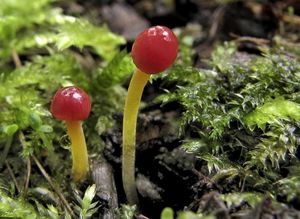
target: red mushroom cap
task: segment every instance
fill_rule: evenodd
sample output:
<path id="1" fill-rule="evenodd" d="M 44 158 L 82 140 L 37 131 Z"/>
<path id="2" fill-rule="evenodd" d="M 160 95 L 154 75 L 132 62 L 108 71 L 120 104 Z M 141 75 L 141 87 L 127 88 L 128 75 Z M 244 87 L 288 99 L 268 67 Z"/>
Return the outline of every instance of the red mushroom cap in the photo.
<path id="1" fill-rule="evenodd" d="M 151 74 L 155 74 L 163 71 L 171 65 L 172 65 L 175 60 L 177 56 L 178 46 L 178 41 L 174 33 L 169 28 L 162 26 L 155 26 L 147 29 L 140 33 L 136 39 L 133 45 L 132 49 L 132 53 L 133 61 L 137 67 L 137 68 L 146 73 Z"/>
<path id="2" fill-rule="evenodd" d="M 86 119 L 89 115 L 91 110 L 91 104 L 89 96 L 81 89 L 77 87 L 73 86 L 68 86 L 70 87 L 65 87 L 58 90 L 54 96 L 51 105 L 50 110 L 52 114 L 55 118 L 59 120 L 72 121 L 77 121 Z"/>

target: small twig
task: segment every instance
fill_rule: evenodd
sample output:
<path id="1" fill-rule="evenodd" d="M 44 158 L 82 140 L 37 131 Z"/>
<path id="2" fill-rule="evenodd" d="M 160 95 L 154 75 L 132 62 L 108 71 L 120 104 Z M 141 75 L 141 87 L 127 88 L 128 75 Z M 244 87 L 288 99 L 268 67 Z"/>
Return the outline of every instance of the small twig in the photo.
<path id="1" fill-rule="evenodd" d="M 211 21 L 212 21 L 211 25 L 208 32 L 208 39 L 210 42 L 214 39 L 217 34 L 221 24 L 223 20 L 225 10 L 225 6 L 220 6 L 213 12 Z"/>
<path id="2" fill-rule="evenodd" d="M 20 68 L 22 65 L 21 61 L 18 54 L 17 53 L 16 49 L 13 48 L 12 51 L 12 56 L 14 63 L 17 68 Z"/>
<path id="3" fill-rule="evenodd" d="M 280 39 L 279 44 L 280 45 L 287 47 L 293 48 L 297 49 L 295 48 L 299 48 L 300 44 L 300 43 L 290 42 L 286 40 L 282 39 Z"/>
<path id="4" fill-rule="evenodd" d="M 31 156 L 35 163 L 39 169 L 40 171 L 48 182 L 52 188 L 56 193 L 65 207 L 66 207 L 67 211 L 72 215 L 70 216 L 74 216 L 74 213 L 71 208 L 69 204 L 60 190 L 54 183 L 51 178 L 43 167 L 41 163 L 39 161 L 35 156 L 36 155 L 33 155 Z M 25 137 L 22 131 L 20 131 L 19 135 L 19 139 L 23 148 L 26 148 L 26 144 Z"/>
<path id="5" fill-rule="evenodd" d="M 35 156 L 36 155 L 32 155 L 32 157 L 34 161 L 45 178 L 48 182 L 52 188 L 57 194 L 60 199 L 68 211 L 71 215 L 72 216 L 74 216 L 74 213 L 71 208 L 69 204 L 60 190 L 54 183 L 51 178 L 43 167 L 39 161 Z"/>
<path id="6" fill-rule="evenodd" d="M 192 171 L 200 180 L 203 179 L 207 182 L 211 184 L 212 185 L 213 185 L 220 191 L 221 191 L 221 187 L 215 182 L 208 177 L 203 174 L 199 171 L 197 169 L 193 168 Z"/>
<path id="7" fill-rule="evenodd" d="M 27 195 L 29 184 L 31 172 L 31 161 L 29 156 L 26 161 L 27 163 L 27 173 L 26 173 L 24 185 L 22 195 L 25 196 Z M 19 134 L 19 140 L 24 150 L 26 148 L 26 144 L 25 137 L 22 131 L 20 131 Z"/>
<path id="8" fill-rule="evenodd" d="M 245 176 L 242 181 L 241 190 L 240 191 L 241 193 L 244 192 L 245 185 L 246 181 L 246 176 Z"/>
<path id="9" fill-rule="evenodd" d="M 240 43 L 246 42 L 250 42 L 258 45 L 263 46 L 270 44 L 270 40 L 265 39 L 261 38 L 253 37 L 244 36 L 240 36 L 236 34 L 232 33 L 230 33 L 230 37 L 231 36 L 235 38 L 235 42 Z"/>
<path id="10" fill-rule="evenodd" d="M 93 181 L 96 185 L 97 191 L 97 196 L 106 203 L 103 208 L 102 211 L 102 218 L 107 218 L 114 219 L 118 218 L 115 211 L 118 207 L 118 199 L 117 194 L 114 177 L 113 174 L 113 170 L 110 164 L 102 157 L 98 159 L 96 160 L 98 161 L 93 162 L 91 168 L 91 173 Z"/>
<path id="11" fill-rule="evenodd" d="M 284 15 L 283 14 L 282 19 L 284 22 L 299 26 L 300 26 L 300 16 L 292 15 Z"/>
<path id="12" fill-rule="evenodd" d="M 10 165 L 6 159 L 5 163 L 7 167 L 9 173 L 13 181 L 18 192 L 19 194 L 20 192 L 21 191 L 16 179 L 11 167 L 10 166 Z"/>
<path id="13" fill-rule="evenodd" d="M 14 136 L 10 136 L 6 142 L 4 149 L 0 157 L 0 167 L 2 167 L 6 159 L 12 143 L 13 137 Z"/>
<path id="14" fill-rule="evenodd" d="M 24 185 L 23 192 L 23 196 L 26 196 L 28 191 L 29 184 L 31 172 L 31 161 L 29 157 L 27 160 L 27 171 Z"/>

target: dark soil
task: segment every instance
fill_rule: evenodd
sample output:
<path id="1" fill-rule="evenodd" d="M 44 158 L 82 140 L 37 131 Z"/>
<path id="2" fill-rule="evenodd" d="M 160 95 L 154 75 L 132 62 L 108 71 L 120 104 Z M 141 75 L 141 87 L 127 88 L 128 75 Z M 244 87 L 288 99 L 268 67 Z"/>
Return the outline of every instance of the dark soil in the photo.
<path id="1" fill-rule="evenodd" d="M 182 139 L 179 139 L 177 131 L 170 122 L 176 118 L 177 113 L 173 111 L 164 111 L 157 109 L 140 114 L 138 125 L 137 141 L 137 158 L 136 162 L 137 176 L 137 186 L 140 196 L 140 211 L 150 218 L 158 218 L 163 208 L 167 206 L 171 206 L 176 210 L 181 210 L 183 206 L 188 206 L 195 200 L 199 199 L 205 192 L 209 191 L 214 187 L 198 170 L 202 165 L 202 161 L 196 158 L 194 155 L 185 153 L 180 147 Z M 115 176 L 119 199 L 120 203 L 126 203 L 124 193 L 122 189 L 121 172 L 121 162 L 120 158 L 121 152 L 121 117 L 117 118 L 118 127 L 112 130 L 104 137 L 106 141 L 106 148 L 104 152 L 106 158 L 112 165 L 115 172 Z"/>

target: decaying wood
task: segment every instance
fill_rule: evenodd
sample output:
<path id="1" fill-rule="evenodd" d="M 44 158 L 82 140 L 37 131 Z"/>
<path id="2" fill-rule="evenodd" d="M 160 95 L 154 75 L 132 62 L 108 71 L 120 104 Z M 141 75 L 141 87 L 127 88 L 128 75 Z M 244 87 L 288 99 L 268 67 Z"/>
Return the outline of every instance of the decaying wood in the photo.
<path id="1" fill-rule="evenodd" d="M 101 219 L 117 219 L 116 211 L 118 207 L 118 201 L 116 188 L 114 179 L 113 170 L 110 164 L 103 158 L 101 158 L 100 161 L 96 162 L 93 163 L 91 169 L 92 169 L 91 173 L 92 177 L 93 180 L 96 185 L 96 194 L 103 202 L 104 203 L 103 208 L 103 213 L 104 214 L 100 215 Z"/>

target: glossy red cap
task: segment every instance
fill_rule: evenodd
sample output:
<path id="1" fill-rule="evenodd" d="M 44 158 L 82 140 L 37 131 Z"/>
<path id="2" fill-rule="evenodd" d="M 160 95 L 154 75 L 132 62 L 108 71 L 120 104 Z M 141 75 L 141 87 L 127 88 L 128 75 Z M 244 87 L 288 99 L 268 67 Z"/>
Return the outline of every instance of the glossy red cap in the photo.
<path id="1" fill-rule="evenodd" d="M 173 64 L 177 56 L 178 48 L 178 42 L 177 38 L 173 32 L 168 27 L 160 26 L 155 26 L 147 29 L 138 35 L 133 45 L 132 50 L 132 55 L 133 61 L 138 69 L 146 73 L 151 74 L 155 74 L 163 71 Z"/>
<path id="2" fill-rule="evenodd" d="M 68 86 L 70 87 L 65 87 L 58 90 L 54 96 L 51 105 L 50 110 L 53 116 L 58 120 L 73 121 L 85 120 L 89 116 L 91 109 L 91 104 L 89 96 L 81 89 L 77 87 L 73 86 Z"/>

